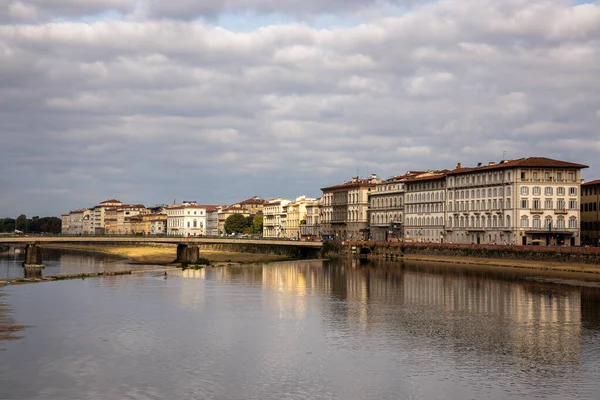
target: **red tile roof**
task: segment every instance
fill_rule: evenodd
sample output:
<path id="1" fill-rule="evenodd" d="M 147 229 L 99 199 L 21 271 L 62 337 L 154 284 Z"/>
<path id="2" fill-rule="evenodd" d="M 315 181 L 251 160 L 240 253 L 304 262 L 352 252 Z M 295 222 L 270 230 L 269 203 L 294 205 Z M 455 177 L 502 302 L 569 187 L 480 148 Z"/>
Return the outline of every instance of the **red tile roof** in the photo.
<path id="1" fill-rule="evenodd" d="M 245 200 L 239 203 L 239 204 L 243 205 L 248 204 L 265 204 L 269 202 L 256 196 L 253 197 Z"/>
<path id="2" fill-rule="evenodd" d="M 589 186 L 596 185 L 600 185 L 600 179 L 596 180 L 595 180 L 588 182 L 583 183 L 582 186 Z"/>
<path id="3" fill-rule="evenodd" d="M 103 201 L 99 203 L 101 205 L 107 203 L 121 203 L 119 204 L 123 203 L 119 200 L 114 199 L 110 199 L 110 200 Z"/>
<path id="4" fill-rule="evenodd" d="M 331 186 L 322 188 L 320 189 L 321 191 L 339 189 L 356 187 L 367 186 L 371 186 L 375 187 L 380 181 L 375 182 L 371 179 L 362 179 L 357 180 L 354 180 Z"/>
<path id="5" fill-rule="evenodd" d="M 489 165 L 485 165 L 478 167 L 465 167 L 457 168 L 449 172 L 448 175 L 456 175 L 476 171 L 494 170 L 519 167 L 534 168 L 578 168 L 576 169 L 588 168 L 588 166 L 586 165 L 558 160 L 542 157 L 528 157 L 530 158 L 525 158 L 513 160 L 506 160 L 496 164 Z"/>

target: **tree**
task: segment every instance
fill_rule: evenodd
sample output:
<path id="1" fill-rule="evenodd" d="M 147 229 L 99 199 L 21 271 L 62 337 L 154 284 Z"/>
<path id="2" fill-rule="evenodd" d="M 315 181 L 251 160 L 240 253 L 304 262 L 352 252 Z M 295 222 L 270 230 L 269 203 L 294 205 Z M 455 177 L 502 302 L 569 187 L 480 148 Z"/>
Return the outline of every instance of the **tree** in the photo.
<path id="1" fill-rule="evenodd" d="M 242 233 L 247 226 L 246 216 L 245 218 L 242 214 L 232 214 L 226 219 L 224 227 L 226 233 Z"/>
<path id="2" fill-rule="evenodd" d="M 254 216 L 252 224 L 253 230 L 255 234 L 262 234 L 263 228 L 263 216 L 262 214 L 258 214 Z"/>
<path id="3" fill-rule="evenodd" d="M 18 216 L 16 222 L 16 229 L 22 231 L 26 231 L 27 225 L 27 220 L 26 215 L 22 214 Z"/>

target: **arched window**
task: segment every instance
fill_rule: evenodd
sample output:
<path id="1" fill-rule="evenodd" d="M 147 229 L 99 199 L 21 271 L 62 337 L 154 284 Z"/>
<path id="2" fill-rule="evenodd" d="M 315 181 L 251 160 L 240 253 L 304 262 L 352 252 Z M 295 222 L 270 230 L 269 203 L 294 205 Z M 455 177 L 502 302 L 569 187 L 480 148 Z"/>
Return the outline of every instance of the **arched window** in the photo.
<path id="1" fill-rule="evenodd" d="M 511 228 L 511 220 L 510 216 L 507 215 L 506 218 L 506 222 L 505 227 L 507 228 Z"/>

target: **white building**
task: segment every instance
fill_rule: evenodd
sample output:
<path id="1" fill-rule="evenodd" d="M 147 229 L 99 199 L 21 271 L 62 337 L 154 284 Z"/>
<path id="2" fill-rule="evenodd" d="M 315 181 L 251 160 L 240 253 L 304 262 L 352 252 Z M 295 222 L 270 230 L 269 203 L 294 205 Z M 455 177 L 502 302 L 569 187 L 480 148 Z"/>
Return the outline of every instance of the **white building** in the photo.
<path id="1" fill-rule="evenodd" d="M 219 214 L 222 213 L 222 207 L 218 206 L 217 208 L 207 211 L 206 228 L 206 236 L 219 236 Z"/>
<path id="2" fill-rule="evenodd" d="M 405 180 L 405 193 L 404 220 L 405 224 L 404 231 L 404 239 L 418 242 L 441 243 L 445 242 L 445 234 L 444 223 L 445 219 L 446 171 L 428 171 Z"/>
<path id="3" fill-rule="evenodd" d="M 376 241 L 387 241 L 391 239 L 404 238 L 404 224 L 405 180 L 423 173 L 410 171 L 405 174 L 393 177 L 377 184 L 376 189 L 368 193 L 369 197 L 370 231 L 370 239 Z"/>
<path id="4" fill-rule="evenodd" d="M 305 224 L 300 224 L 300 233 L 301 237 L 314 239 L 320 237 L 320 209 L 321 199 L 315 199 L 307 202 L 306 207 L 306 215 Z"/>
<path id="5" fill-rule="evenodd" d="M 291 202 L 290 201 L 282 198 L 271 199 L 267 204 L 264 205 L 263 212 L 263 237 L 268 238 L 275 238 L 284 237 L 287 205 Z"/>
<path id="6" fill-rule="evenodd" d="M 459 163 L 456 169 L 448 173 L 448 187 L 446 228 L 449 240 L 455 243 L 517 244 L 522 245 L 579 245 L 580 198 L 581 170 L 585 165 L 539 157 L 533 157 L 515 160 L 504 160 L 497 164 L 492 162 L 487 165 L 463 169 Z"/>
<path id="7" fill-rule="evenodd" d="M 216 206 L 208 205 L 197 205 L 196 202 L 185 202 L 178 205 L 170 206 L 166 209 L 167 217 L 167 234 L 177 236 L 201 236 L 206 235 L 207 217 L 207 212 L 216 208 Z"/>

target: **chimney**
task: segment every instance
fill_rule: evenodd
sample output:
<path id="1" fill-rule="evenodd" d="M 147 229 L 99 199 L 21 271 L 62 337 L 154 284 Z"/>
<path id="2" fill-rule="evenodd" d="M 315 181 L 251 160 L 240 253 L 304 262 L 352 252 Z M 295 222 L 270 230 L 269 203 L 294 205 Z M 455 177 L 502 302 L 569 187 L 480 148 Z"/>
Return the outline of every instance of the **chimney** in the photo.
<path id="1" fill-rule="evenodd" d="M 480 163 L 479 161 L 477 164 L 477 167 L 481 167 L 482 165 L 481 161 Z"/>
<path id="2" fill-rule="evenodd" d="M 459 161 L 456 166 L 456 169 L 460 169 L 461 168 L 461 164 Z"/>
<path id="3" fill-rule="evenodd" d="M 495 165 L 496 163 L 492 161 L 491 162 L 490 161 L 488 165 L 491 166 Z"/>

